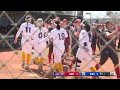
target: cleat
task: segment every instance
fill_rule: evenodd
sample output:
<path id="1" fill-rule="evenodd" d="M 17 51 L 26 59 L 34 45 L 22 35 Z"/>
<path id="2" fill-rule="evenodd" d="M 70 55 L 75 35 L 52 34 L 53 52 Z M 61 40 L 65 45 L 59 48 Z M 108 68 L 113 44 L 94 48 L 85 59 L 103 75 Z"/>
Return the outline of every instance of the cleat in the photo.
<path id="1" fill-rule="evenodd" d="M 21 67 L 24 68 L 25 66 L 25 62 L 23 60 Z"/>
<path id="2" fill-rule="evenodd" d="M 24 69 L 29 71 L 30 69 L 29 70 L 29 65 L 27 65 L 24 67 L 26 68 Z"/>
<path id="3" fill-rule="evenodd" d="M 80 70 L 80 66 L 78 65 L 76 66 L 75 67 L 75 71 L 79 71 Z"/>
<path id="4" fill-rule="evenodd" d="M 74 60 L 75 61 L 74 59 L 71 65 L 69 65 L 70 71 L 72 69 L 75 64 Z M 80 66 L 78 65 L 76 66 L 74 67 L 76 68 L 80 68 Z M 78 62 L 81 63 L 81 61 Z"/>
<path id="5" fill-rule="evenodd" d="M 56 76 L 55 79 L 64 79 L 64 76 Z"/>
<path id="6" fill-rule="evenodd" d="M 57 76 L 54 78 L 59 79 L 60 79 L 60 76 Z"/>
<path id="7" fill-rule="evenodd" d="M 24 68 L 25 64 L 22 64 L 21 67 Z"/>
<path id="8" fill-rule="evenodd" d="M 35 64 L 35 60 L 33 60 L 33 64 Z"/>
<path id="9" fill-rule="evenodd" d="M 38 65 L 38 63 L 36 59 L 37 58 L 33 59 L 33 64 Z"/>
<path id="10" fill-rule="evenodd" d="M 40 63 L 38 66 L 38 70 L 40 73 L 43 72 L 43 67 Z"/>

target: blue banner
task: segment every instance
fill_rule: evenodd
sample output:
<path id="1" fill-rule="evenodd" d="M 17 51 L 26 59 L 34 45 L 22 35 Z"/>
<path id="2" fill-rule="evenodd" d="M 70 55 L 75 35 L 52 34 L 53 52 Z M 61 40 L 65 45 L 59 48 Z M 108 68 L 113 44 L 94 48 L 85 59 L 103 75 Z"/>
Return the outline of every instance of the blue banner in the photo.
<path id="1" fill-rule="evenodd" d="M 100 72 L 81 72 L 80 75 L 83 76 L 100 76 Z"/>

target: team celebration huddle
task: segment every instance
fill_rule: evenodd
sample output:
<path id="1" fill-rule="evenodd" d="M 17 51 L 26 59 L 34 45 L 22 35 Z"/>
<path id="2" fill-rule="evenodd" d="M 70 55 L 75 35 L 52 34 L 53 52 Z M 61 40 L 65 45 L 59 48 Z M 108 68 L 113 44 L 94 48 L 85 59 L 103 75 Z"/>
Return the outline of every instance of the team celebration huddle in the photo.
<path id="1" fill-rule="evenodd" d="M 33 18 L 29 15 L 28 14 L 25 18 L 25 22 L 21 24 L 18 31 L 17 32 L 15 38 L 14 43 L 17 44 L 20 33 L 22 36 L 21 42 L 22 52 L 22 56 L 21 54 L 22 59 L 22 63 L 21 65 L 23 69 L 29 70 L 30 68 L 30 64 L 32 60 L 32 53 L 34 50 L 34 55 L 35 57 L 33 63 L 37 65 L 38 65 L 38 71 L 41 72 L 44 70 L 43 67 L 45 59 L 45 54 L 47 58 L 48 57 L 48 61 L 47 59 L 48 64 L 52 65 L 52 71 L 55 72 L 64 72 L 63 66 L 68 64 L 69 71 L 73 70 L 74 68 L 74 71 L 77 71 L 77 68 L 81 68 L 81 66 L 80 66 L 84 61 L 88 63 L 88 64 L 87 65 L 89 68 L 91 72 L 97 72 L 100 68 L 108 59 L 110 57 L 114 65 L 114 69 L 116 73 L 116 75 L 118 79 L 120 78 L 119 61 L 119 57 L 117 52 L 116 51 L 116 43 L 117 39 L 115 38 L 119 38 L 119 26 L 118 26 L 111 20 L 104 22 L 106 23 L 101 24 L 97 23 L 93 23 L 92 25 L 89 25 L 87 21 L 76 18 L 73 22 L 71 22 L 66 19 L 61 20 L 60 17 L 55 17 L 54 19 L 50 19 L 48 22 L 44 22 L 43 18 L 39 18 L 33 23 L 31 23 L 32 19 Z M 96 63 L 96 65 L 92 65 L 92 63 L 89 63 L 92 59 L 93 61 L 93 56 L 96 55 L 96 50 L 97 46 L 100 53 L 101 51 L 99 63 Z M 48 55 L 47 55 L 45 51 L 48 47 Z M 70 61 L 70 63 L 69 64 L 64 61 Z M 120 45 L 120 41 L 118 44 L 118 49 Z M 99 78 L 94 76 L 93 78 Z M 68 57 L 72 57 L 72 59 L 70 58 Z"/>

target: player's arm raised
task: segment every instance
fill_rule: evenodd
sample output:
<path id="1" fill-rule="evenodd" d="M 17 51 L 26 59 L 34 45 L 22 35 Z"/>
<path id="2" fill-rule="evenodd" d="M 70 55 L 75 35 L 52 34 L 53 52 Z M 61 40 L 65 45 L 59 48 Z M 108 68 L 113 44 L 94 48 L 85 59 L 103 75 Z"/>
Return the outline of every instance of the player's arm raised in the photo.
<path id="1" fill-rule="evenodd" d="M 118 27 L 119 26 L 115 25 L 115 31 L 111 32 L 113 33 L 105 32 L 105 37 L 110 39 L 114 37 L 119 31 Z"/>
<path id="2" fill-rule="evenodd" d="M 23 24 L 22 24 L 17 32 L 17 33 L 15 37 L 14 43 L 16 44 L 17 42 L 17 40 L 19 36 L 23 30 Z"/>

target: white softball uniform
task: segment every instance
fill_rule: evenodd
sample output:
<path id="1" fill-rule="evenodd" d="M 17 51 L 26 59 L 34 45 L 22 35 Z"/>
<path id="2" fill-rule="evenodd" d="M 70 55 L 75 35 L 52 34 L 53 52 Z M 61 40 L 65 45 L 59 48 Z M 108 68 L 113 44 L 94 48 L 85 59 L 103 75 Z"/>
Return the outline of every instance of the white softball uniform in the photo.
<path id="1" fill-rule="evenodd" d="M 25 22 L 26 23 L 21 24 L 21 25 L 16 35 L 17 38 L 22 32 L 22 40 L 21 41 L 22 51 L 28 53 L 26 54 L 30 54 L 32 52 L 32 48 L 33 42 L 32 38 L 31 38 L 34 33 L 35 27 L 33 24 Z"/>
<path id="2" fill-rule="evenodd" d="M 34 40 L 34 46 L 35 56 L 40 57 L 38 58 L 44 57 L 44 53 L 45 55 L 44 51 L 46 50 L 47 46 L 46 42 L 47 40 L 48 39 L 44 39 L 48 36 L 48 29 L 44 27 L 41 27 L 41 30 L 38 26 L 35 30 L 35 32 L 33 36 Z"/>
<path id="3" fill-rule="evenodd" d="M 92 58 L 92 50 L 91 45 L 92 35 L 90 38 L 87 31 L 85 30 L 81 30 L 79 37 L 79 48 L 76 54 L 76 56 L 80 61 L 81 59 L 81 61 L 85 59 L 85 60 L 90 61 Z M 87 44 L 87 49 L 90 51 L 86 52 L 85 49 L 83 49 L 85 41 Z"/>
<path id="4" fill-rule="evenodd" d="M 64 54 L 65 48 L 65 38 L 69 37 L 68 36 L 67 31 L 66 33 L 66 29 L 65 31 L 62 27 L 60 30 L 54 29 L 52 30 L 50 34 L 50 38 L 53 38 L 53 49 L 54 59 L 55 63 L 61 63 L 61 59 L 63 54 Z"/>

